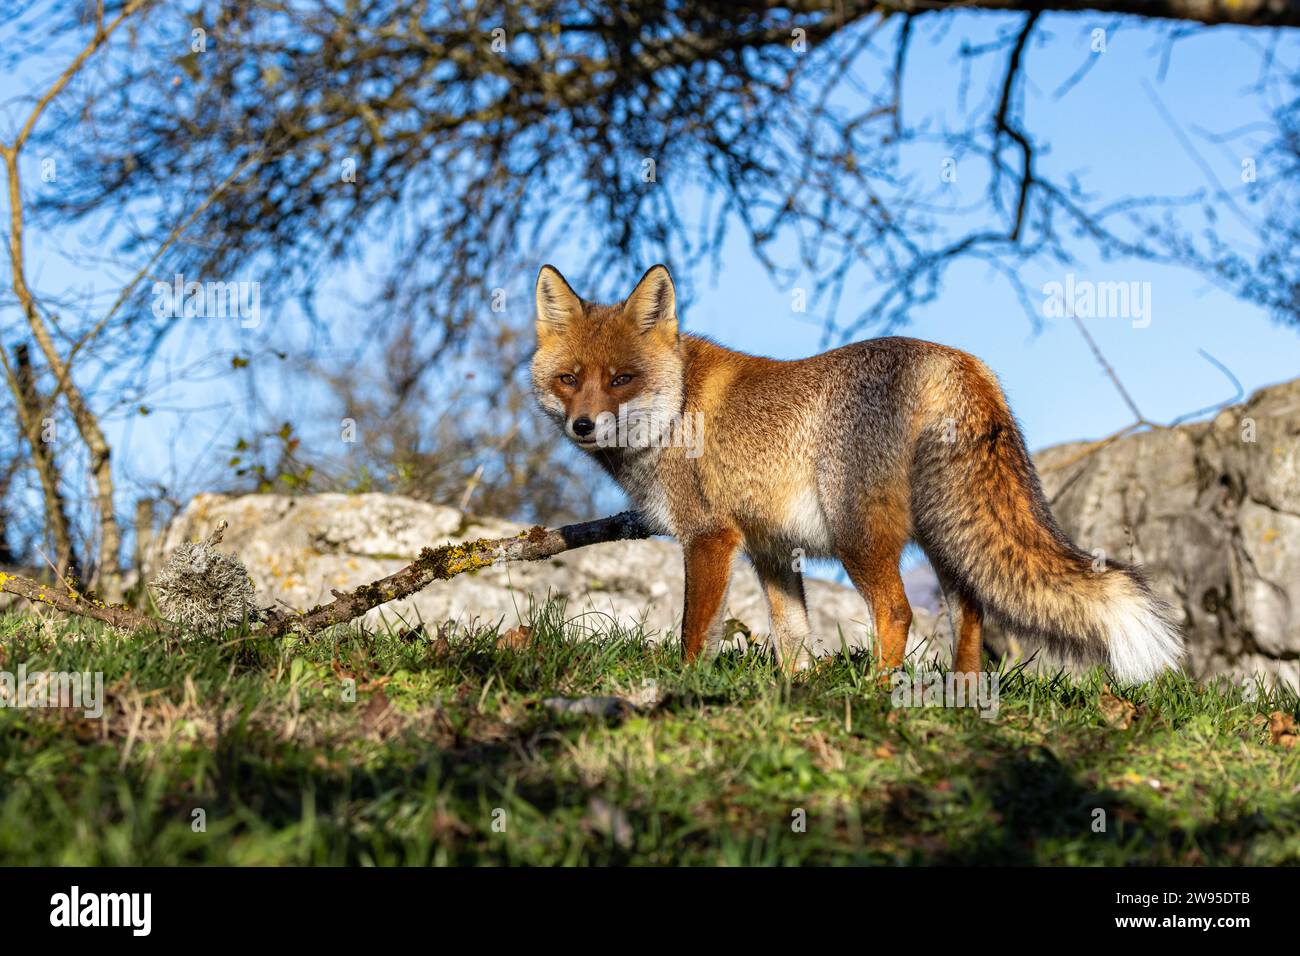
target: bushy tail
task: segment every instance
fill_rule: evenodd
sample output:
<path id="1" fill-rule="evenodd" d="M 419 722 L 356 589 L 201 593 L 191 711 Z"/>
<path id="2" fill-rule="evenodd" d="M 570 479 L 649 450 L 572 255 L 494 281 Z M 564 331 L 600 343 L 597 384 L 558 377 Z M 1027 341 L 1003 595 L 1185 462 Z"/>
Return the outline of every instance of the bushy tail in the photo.
<path id="1" fill-rule="evenodd" d="M 1084 662 L 1106 661 L 1117 678 L 1129 682 L 1145 681 L 1181 661 L 1184 643 L 1168 606 L 1153 593 L 1139 569 L 1081 551 L 1057 525 L 1047 505 L 1025 443 L 991 372 L 965 355 L 944 387 L 940 408 L 950 414 L 926 425 L 919 439 L 914 467 L 912 508 L 916 536 L 943 581 L 980 605 L 986 614 L 1026 640 L 1044 640 L 1055 651 Z"/>

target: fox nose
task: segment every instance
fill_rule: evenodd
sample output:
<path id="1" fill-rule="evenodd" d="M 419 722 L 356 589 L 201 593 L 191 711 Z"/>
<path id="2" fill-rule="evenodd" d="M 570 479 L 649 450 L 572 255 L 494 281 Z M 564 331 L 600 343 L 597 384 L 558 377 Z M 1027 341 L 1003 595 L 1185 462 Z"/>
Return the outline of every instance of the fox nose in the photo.
<path id="1" fill-rule="evenodd" d="M 581 437 L 585 437 L 591 434 L 595 429 L 595 423 L 589 417 L 583 416 L 578 418 L 574 421 L 572 426 L 574 433 Z"/>

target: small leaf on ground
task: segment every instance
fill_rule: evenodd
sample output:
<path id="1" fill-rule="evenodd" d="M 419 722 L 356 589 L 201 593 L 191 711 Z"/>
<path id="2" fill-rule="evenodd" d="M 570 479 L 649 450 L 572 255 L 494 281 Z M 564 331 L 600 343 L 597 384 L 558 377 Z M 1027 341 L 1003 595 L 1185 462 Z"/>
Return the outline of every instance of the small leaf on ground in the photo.
<path id="1" fill-rule="evenodd" d="M 1104 685 L 1099 699 L 1098 706 L 1104 721 L 1112 728 L 1121 730 L 1129 728 L 1136 713 L 1136 707 L 1132 702 L 1119 697 L 1110 692 L 1109 685 Z"/>

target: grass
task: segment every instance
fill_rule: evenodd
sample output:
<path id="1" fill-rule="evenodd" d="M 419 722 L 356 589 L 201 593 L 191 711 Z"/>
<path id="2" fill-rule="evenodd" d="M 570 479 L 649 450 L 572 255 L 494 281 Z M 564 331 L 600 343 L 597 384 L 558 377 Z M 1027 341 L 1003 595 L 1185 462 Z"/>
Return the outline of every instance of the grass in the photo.
<path id="1" fill-rule="evenodd" d="M 1300 861 L 1300 751 L 1271 743 L 1267 714 L 1297 714 L 1296 697 L 1197 685 L 1174 674 L 1148 685 L 1105 692 L 1101 673 L 1077 682 L 1004 671 L 997 716 L 986 720 L 969 708 L 897 707 L 863 658 L 837 656 L 790 683 L 760 654 L 725 653 L 709 667 L 683 667 L 675 647 L 655 647 L 635 633 L 607 633 L 581 642 L 554 603 L 533 613 L 531 640 L 503 641 L 494 630 L 451 636 L 342 628 L 310 641 L 245 638 L 180 644 L 161 638 L 126 637 L 92 625 L 58 625 L 16 612 L 0 618 L 0 670 L 103 672 L 105 700 L 101 719 L 70 709 L 0 708 L 0 862 L 8 864 L 993 864 L 1271 864 Z M 642 694 L 652 680 L 659 702 L 607 716 L 555 713 L 545 698 Z"/>

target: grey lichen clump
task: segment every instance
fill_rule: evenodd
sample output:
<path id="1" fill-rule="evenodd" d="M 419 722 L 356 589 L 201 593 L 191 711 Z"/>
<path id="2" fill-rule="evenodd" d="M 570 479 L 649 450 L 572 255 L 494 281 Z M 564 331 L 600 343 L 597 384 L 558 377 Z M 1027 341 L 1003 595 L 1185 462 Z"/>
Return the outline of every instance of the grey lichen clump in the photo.
<path id="1" fill-rule="evenodd" d="M 205 541 L 185 543 L 173 551 L 152 583 L 152 589 L 160 609 L 166 618 L 190 630 L 204 634 L 214 634 L 244 622 L 261 620 L 263 614 L 254 603 L 254 588 L 247 569 L 237 557 L 216 550 L 226 527 L 224 520 Z"/>

